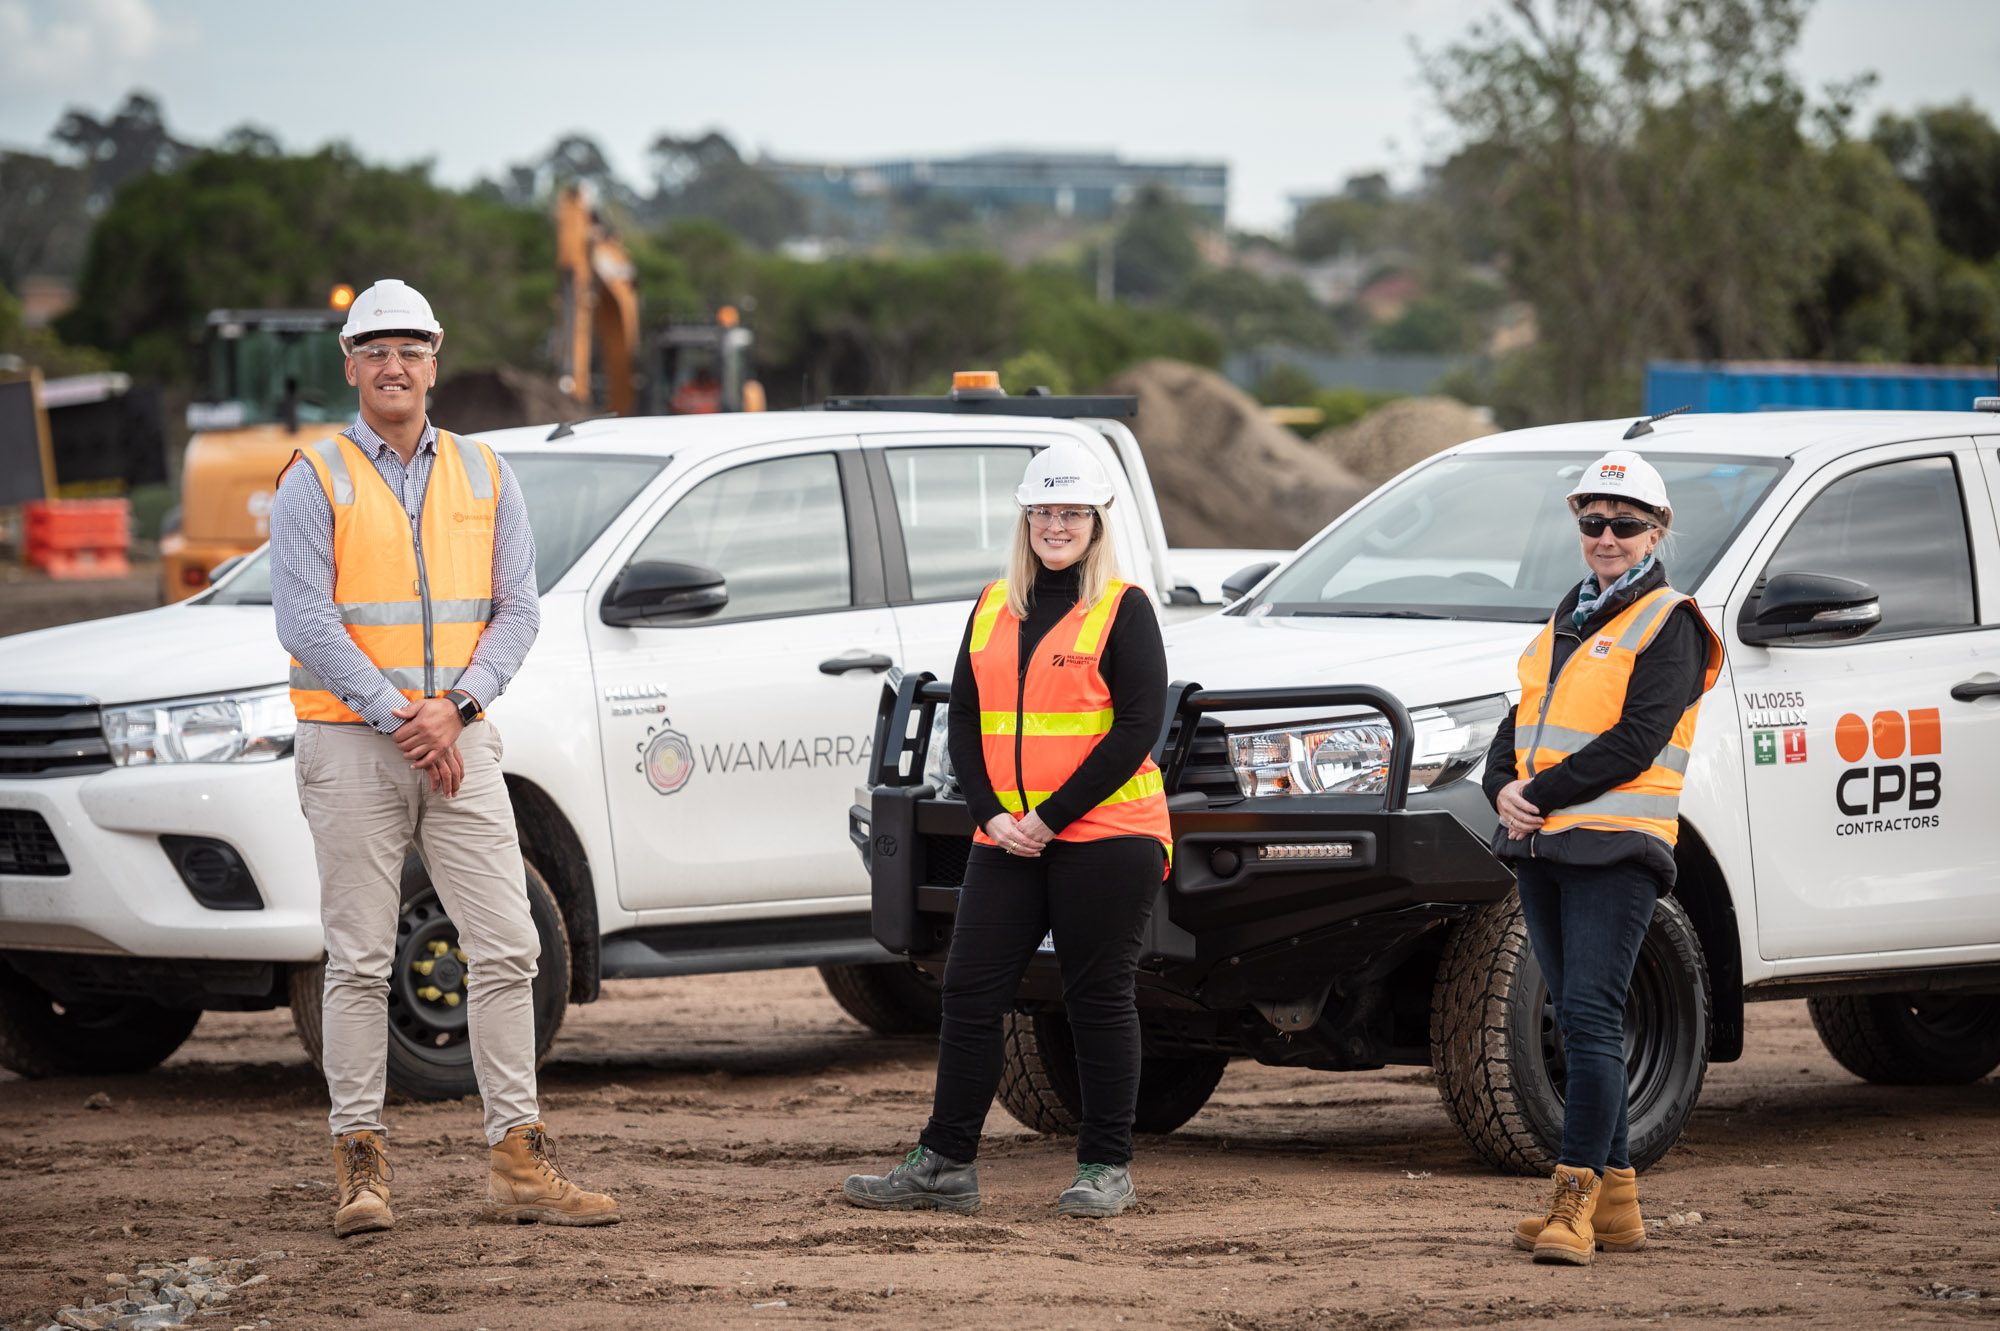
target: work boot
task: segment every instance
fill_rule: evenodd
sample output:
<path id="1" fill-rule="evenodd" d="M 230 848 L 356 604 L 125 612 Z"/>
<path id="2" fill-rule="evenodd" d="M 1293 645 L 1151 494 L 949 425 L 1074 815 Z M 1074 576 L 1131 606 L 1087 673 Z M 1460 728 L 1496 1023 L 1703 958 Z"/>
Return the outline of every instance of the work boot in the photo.
<path id="1" fill-rule="evenodd" d="M 389 1199 L 389 1182 L 393 1177 L 381 1134 L 365 1130 L 338 1135 L 333 1143 L 337 1198 L 333 1229 L 338 1238 L 357 1233 L 392 1229 L 395 1222 Z"/>
<path id="2" fill-rule="evenodd" d="M 1593 1215 L 1599 1194 L 1598 1176 L 1587 1168 L 1558 1165 L 1553 1177 L 1554 1189 L 1545 1221 L 1533 1247 L 1533 1260 L 1540 1264 L 1589 1265 L 1595 1250 Z"/>
<path id="3" fill-rule="evenodd" d="M 965 1214 L 977 1212 L 982 1206 L 975 1163 L 959 1163 L 920 1145 L 909 1152 L 888 1174 L 882 1176 L 854 1175 L 844 1180 L 843 1196 L 849 1203 L 869 1210 L 942 1210 Z"/>
<path id="4" fill-rule="evenodd" d="M 1127 1165 L 1079 1164 L 1073 1184 L 1059 1195 L 1057 1206 L 1059 1215 L 1073 1217 L 1108 1217 L 1120 1214 L 1136 1203 L 1136 1194 Z"/>
<path id="5" fill-rule="evenodd" d="M 585 1191 L 569 1180 L 555 1160 L 544 1123 L 537 1122 L 510 1129 L 500 1143 L 490 1148 L 489 1200 L 492 1214 L 496 1219 L 574 1226 L 612 1225 L 621 1219 L 618 1203 L 607 1195 Z"/>
<path id="6" fill-rule="evenodd" d="M 1592 1220 L 1597 1250 L 1620 1252 L 1637 1251 L 1645 1246 L 1646 1233 L 1638 1202 L 1635 1169 L 1606 1169 L 1601 1177 L 1599 1194 Z M 1548 1219 L 1540 1214 L 1520 1219 L 1514 1233 L 1514 1246 L 1524 1251 L 1532 1251 Z"/>

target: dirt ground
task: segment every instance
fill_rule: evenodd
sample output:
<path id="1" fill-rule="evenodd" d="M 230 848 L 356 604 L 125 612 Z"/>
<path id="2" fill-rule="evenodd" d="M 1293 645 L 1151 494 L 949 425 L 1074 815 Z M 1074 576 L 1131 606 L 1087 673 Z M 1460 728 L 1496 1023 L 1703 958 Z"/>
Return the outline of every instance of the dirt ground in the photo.
<path id="1" fill-rule="evenodd" d="M 1872 1087 L 1845 1074 L 1821 1049 L 1799 1002 L 1752 1007 L 1747 1058 L 1713 1070 L 1687 1136 L 1640 1186 L 1654 1230 L 1647 1249 L 1580 1269 L 1537 1267 L 1507 1244 L 1513 1218 L 1540 1195 L 1536 1182 L 1494 1175 L 1460 1143 L 1422 1069 L 1331 1075 L 1234 1065 L 1208 1107 L 1178 1134 L 1142 1140 L 1134 1171 L 1145 1205 L 1115 1221 L 1059 1221 L 1052 1200 L 1068 1179 L 1070 1142 L 1032 1135 L 996 1108 L 981 1164 L 986 1210 L 974 1217 L 862 1213 L 837 1196 L 846 1172 L 885 1169 L 911 1143 L 927 1112 L 933 1052 L 928 1041 L 878 1038 L 847 1019 L 808 970 L 609 985 L 604 1001 L 575 1011 L 543 1072 L 544 1101 L 564 1160 L 581 1180 L 621 1196 L 626 1223 L 593 1231 L 504 1226 L 478 1218 L 484 1160 L 476 1102 L 392 1106 L 395 1232 L 334 1240 L 322 1084 L 294 1041 L 286 1013 L 210 1014 L 180 1053 L 151 1076 L 0 1083 L 0 1325 L 21 1331 L 103 1288 L 103 1275 L 163 1259 L 288 1254 L 211 1326 L 502 1329 L 748 1326 L 1280 1328 L 1754 1322 L 1761 1326 L 2000 1325 L 2000 1079 L 1947 1090 Z"/>
<path id="2" fill-rule="evenodd" d="M 73 580 L 53 580 L 39 570 L 8 560 L 0 560 L 0 636 L 61 625 L 80 620 L 135 612 L 161 605 L 160 567 L 157 561 L 134 559 L 126 576 Z"/>

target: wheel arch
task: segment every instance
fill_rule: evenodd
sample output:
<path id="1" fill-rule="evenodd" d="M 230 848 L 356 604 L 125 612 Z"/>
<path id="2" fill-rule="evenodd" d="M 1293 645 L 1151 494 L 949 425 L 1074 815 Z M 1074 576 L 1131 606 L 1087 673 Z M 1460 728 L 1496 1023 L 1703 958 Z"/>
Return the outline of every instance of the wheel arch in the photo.
<path id="1" fill-rule="evenodd" d="M 1711 1009 L 1711 1063 L 1736 1061 L 1742 1055 L 1744 1043 L 1744 997 L 1740 925 L 1729 886 L 1718 861 L 1697 829 L 1683 818 L 1675 854 L 1679 874 L 1673 895 L 1687 914 L 1701 944 L 1709 972 Z"/>
<path id="2" fill-rule="evenodd" d="M 558 903 L 571 944 L 569 1002 L 579 1004 L 593 1002 L 600 996 L 602 979 L 600 929 L 593 871 L 580 838 L 554 799 L 538 785 L 524 777 L 508 773 L 506 781 L 524 854 L 540 869 Z"/>

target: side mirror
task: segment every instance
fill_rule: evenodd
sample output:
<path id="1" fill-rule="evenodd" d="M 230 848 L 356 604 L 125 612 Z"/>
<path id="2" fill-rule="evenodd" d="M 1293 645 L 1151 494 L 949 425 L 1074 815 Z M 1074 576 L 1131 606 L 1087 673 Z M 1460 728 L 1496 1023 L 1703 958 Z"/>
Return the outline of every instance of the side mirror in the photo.
<path id="1" fill-rule="evenodd" d="M 1744 643 L 1781 645 L 1793 641 L 1838 641 L 1860 636 L 1882 622 L 1878 594 L 1865 583 L 1841 577 L 1803 572 L 1788 572 L 1769 577 L 1756 604 L 1754 617 L 1746 613 L 1738 622 L 1737 635 Z"/>
<path id="2" fill-rule="evenodd" d="M 1277 561 L 1267 561 L 1247 566 L 1234 573 L 1220 585 L 1226 601 L 1239 600 L 1245 596 L 1274 569 L 1278 566 Z"/>
<path id="3" fill-rule="evenodd" d="M 610 625 L 624 625 L 664 618 L 694 618 L 721 609 L 728 601 L 723 574 L 707 566 L 675 561 L 641 561 L 628 566 L 610 586 L 600 607 L 600 619 Z"/>
<path id="4" fill-rule="evenodd" d="M 243 562 L 245 556 L 239 554 L 228 558 L 220 562 L 208 571 L 208 583 L 212 585 L 218 582 Z"/>

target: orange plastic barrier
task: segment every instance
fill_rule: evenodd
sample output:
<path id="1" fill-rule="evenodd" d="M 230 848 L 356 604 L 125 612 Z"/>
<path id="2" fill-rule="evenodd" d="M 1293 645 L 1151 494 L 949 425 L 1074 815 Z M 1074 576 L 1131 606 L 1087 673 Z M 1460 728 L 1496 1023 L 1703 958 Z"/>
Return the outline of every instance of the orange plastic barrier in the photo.
<path id="1" fill-rule="evenodd" d="M 129 574 L 130 504 L 126 499 L 105 500 L 43 500 L 24 503 L 26 560 L 56 579 L 107 578 Z"/>

